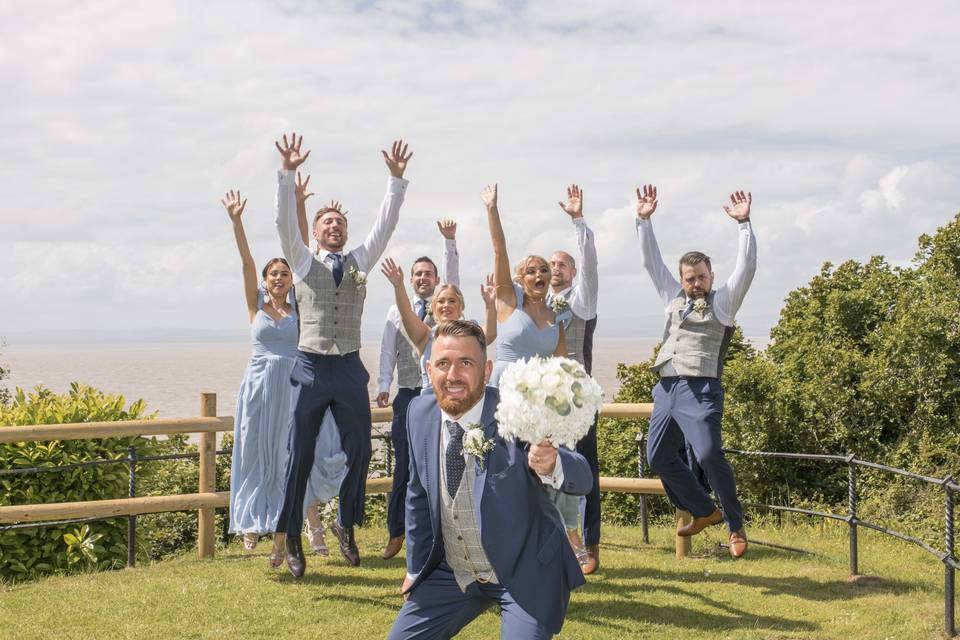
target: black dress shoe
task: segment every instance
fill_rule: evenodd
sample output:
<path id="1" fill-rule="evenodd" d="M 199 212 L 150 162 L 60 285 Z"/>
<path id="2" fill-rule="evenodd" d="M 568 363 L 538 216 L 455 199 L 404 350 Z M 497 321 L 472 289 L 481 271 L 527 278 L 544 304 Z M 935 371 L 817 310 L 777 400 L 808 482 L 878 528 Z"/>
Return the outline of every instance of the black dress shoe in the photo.
<path id="1" fill-rule="evenodd" d="M 288 535 L 286 539 L 286 562 L 291 574 L 296 578 L 301 578 L 305 571 L 305 558 L 303 553 L 301 540 L 299 533 L 295 535 Z"/>
<path id="2" fill-rule="evenodd" d="M 355 542 L 353 527 L 345 528 L 340 524 L 338 520 L 334 520 L 330 527 L 332 531 L 337 538 L 339 543 L 339 550 L 348 563 L 355 567 L 360 565 L 360 558 L 359 551 Z"/>

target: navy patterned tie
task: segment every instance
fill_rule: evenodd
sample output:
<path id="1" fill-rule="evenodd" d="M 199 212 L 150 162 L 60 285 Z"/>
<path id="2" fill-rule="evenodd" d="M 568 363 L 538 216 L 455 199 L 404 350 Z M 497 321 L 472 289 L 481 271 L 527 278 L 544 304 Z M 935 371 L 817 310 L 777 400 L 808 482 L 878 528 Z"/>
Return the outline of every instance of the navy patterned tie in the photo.
<path id="1" fill-rule="evenodd" d="M 417 315 L 422 322 L 426 316 L 426 301 L 423 299 L 418 299 L 416 305 L 417 303 Z"/>
<path id="2" fill-rule="evenodd" d="M 464 430 L 457 421 L 445 421 L 444 425 L 448 432 L 449 437 L 445 452 L 445 469 L 446 485 L 449 496 L 453 499 L 457 492 L 465 470 L 465 461 L 463 455 L 463 440 Z"/>
<path id="3" fill-rule="evenodd" d="M 684 309 L 681 314 L 681 320 L 683 320 L 693 311 L 694 307 L 694 301 L 692 298 L 688 303 Z"/>
<path id="4" fill-rule="evenodd" d="M 342 281 L 343 275 L 343 257 L 337 253 L 330 253 L 328 256 L 332 263 L 332 274 L 335 280 L 335 284 L 339 287 Z"/>

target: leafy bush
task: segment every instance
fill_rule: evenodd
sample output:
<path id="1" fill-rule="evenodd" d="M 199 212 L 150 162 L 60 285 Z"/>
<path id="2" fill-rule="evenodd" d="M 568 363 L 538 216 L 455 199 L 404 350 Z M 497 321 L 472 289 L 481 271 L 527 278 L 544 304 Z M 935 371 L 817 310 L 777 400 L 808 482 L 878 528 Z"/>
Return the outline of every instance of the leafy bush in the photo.
<path id="1" fill-rule="evenodd" d="M 0 405 L 4 405 L 10 402 L 10 392 L 6 387 L 0 386 Z M 10 372 L 9 368 L 4 366 L 3 362 L 0 362 L 0 382 L 5 378 L 9 377 Z M 0 337 L 0 348 L 5 346 L 4 340 Z"/>
<path id="2" fill-rule="evenodd" d="M 125 520 L 114 519 L 96 522 L 78 529 L 76 525 L 0 531 L 0 579 L 19 580 L 47 572 L 75 567 L 93 567 L 104 568 L 122 565 L 126 557 L 126 525 Z M 126 408 L 123 396 L 108 395 L 90 387 L 74 383 L 67 394 L 58 395 L 41 386 L 28 394 L 18 388 L 10 405 L 0 405 L 0 426 L 147 419 L 144 401 L 138 400 Z M 126 465 L 114 464 L 33 474 L 0 475 L 0 505 L 80 501 L 123 497 L 127 495 L 128 474 Z M 125 457 L 129 446 L 136 446 L 142 451 L 150 451 L 153 441 L 142 438 L 106 438 L 98 439 L 0 444 L 0 470 L 67 465 L 98 459 L 116 459 Z"/>
<path id="3" fill-rule="evenodd" d="M 763 354 L 754 352 L 739 336 L 727 356 L 723 377 L 725 391 L 724 446 L 731 448 L 769 451 L 847 454 L 936 477 L 960 473 L 960 214 L 931 236 L 922 236 L 912 269 L 891 266 L 880 256 L 863 263 L 848 261 L 836 267 L 827 262 L 809 284 L 790 293 L 771 333 L 772 343 Z M 733 456 L 741 498 L 755 502 L 845 509 L 847 469 L 844 464 Z M 942 490 L 884 473 L 860 471 L 861 515 L 934 540 L 942 536 Z M 635 455 L 630 446 L 636 430 L 646 428 L 645 420 L 614 426 L 613 421 L 602 421 L 599 446 L 603 473 L 635 476 Z M 655 378 L 646 368 L 649 362 L 617 369 L 622 383 L 617 402 L 648 402 Z M 635 521 L 635 498 L 604 495 L 605 518 L 615 521 Z"/>

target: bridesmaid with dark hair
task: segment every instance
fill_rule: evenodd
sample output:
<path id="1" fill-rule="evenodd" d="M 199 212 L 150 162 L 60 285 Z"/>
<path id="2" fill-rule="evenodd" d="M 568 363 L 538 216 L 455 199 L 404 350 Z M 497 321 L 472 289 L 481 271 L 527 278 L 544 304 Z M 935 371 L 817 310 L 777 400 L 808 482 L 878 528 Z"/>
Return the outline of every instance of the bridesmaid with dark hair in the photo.
<path id="1" fill-rule="evenodd" d="M 267 262 L 258 278 L 241 219 L 247 201 L 231 189 L 222 201 L 231 221 L 242 264 L 245 296 L 250 321 L 253 352 L 237 397 L 231 475 L 230 510 L 230 532 L 243 535 L 245 549 L 253 550 L 260 535 L 275 532 L 284 496 L 289 436 L 296 399 L 290 376 L 297 350 L 298 332 L 297 310 L 292 295 L 292 273 L 285 259 L 274 258 Z M 340 438 L 329 413 L 324 419 L 304 505 L 312 547 L 319 553 L 327 550 L 316 502 L 326 502 L 336 495 L 345 472 L 346 457 L 340 447 Z M 269 559 L 270 567 L 280 567 L 284 557 L 284 534 L 277 532 Z M 300 183 L 297 195 L 304 198 L 306 183 Z"/>

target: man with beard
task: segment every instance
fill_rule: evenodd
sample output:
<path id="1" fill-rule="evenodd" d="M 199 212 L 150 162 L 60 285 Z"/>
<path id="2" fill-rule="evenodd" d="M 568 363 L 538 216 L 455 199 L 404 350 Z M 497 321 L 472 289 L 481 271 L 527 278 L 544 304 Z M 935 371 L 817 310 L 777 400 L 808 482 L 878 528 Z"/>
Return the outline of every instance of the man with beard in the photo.
<path id="1" fill-rule="evenodd" d="M 729 532 L 729 552 L 735 558 L 743 557 L 747 547 L 742 508 L 736 494 L 734 473 L 722 450 L 721 431 L 724 392 L 720 380 L 725 355 L 734 330 L 734 318 L 748 290 L 756 269 L 756 242 L 750 222 L 751 194 L 738 191 L 730 195 L 732 206 L 722 207 L 739 224 L 739 244 L 736 267 L 725 284 L 713 290 L 714 277 L 709 256 L 697 251 L 685 253 L 679 260 L 679 283 L 663 262 L 650 220 L 658 204 L 656 187 L 648 185 L 637 191 L 637 229 L 640 242 L 642 263 L 650 276 L 665 307 L 666 323 L 663 341 L 652 370 L 661 376 L 653 391 L 654 407 L 650 422 L 647 453 L 650 466 L 660 476 L 667 494 L 674 505 L 691 513 L 694 517 L 691 523 L 679 529 L 677 535 L 692 536 L 710 526 L 726 520 Z M 680 456 L 685 440 L 724 510 L 717 509 L 704 487 Z"/>
<path id="2" fill-rule="evenodd" d="M 316 438 L 325 412 L 329 407 L 339 429 L 342 446 L 347 458 L 348 472 L 340 487 L 338 518 L 330 527 L 338 539 L 340 551 L 351 565 L 359 566 L 360 558 L 354 536 L 354 526 L 363 524 L 366 480 L 371 454 L 371 416 L 367 385 L 369 376 L 359 356 L 361 316 L 366 292 L 366 272 L 381 256 L 396 226 L 407 185 L 403 175 L 411 155 L 402 141 L 395 141 L 390 152 L 381 151 L 390 173 L 386 193 L 373 228 L 361 245 L 344 252 L 348 236 L 347 216 L 336 205 L 322 208 L 314 216 L 313 233 L 319 246 L 315 255 L 302 240 L 298 224 L 294 180 L 297 169 L 311 152 L 301 153 L 302 136 L 275 143 L 283 161 L 278 176 L 276 223 L 283 253 L 293 271 L 300 326 L 298 352 L 291 378 L 298 394 L 294 414 L 295 424 L 291 435 L 284 501 L 277 528 L 286 535 L 286 559 L 290 572 L 299 579 L 306 569 L 301 543 L 302 508 L 306 486 L 314 458 Z"/>
<path id="3" fill-rule="evenodd" d="M 383 552 L 383 559 L 391 559 L 401 550 L 404 538 L 404 510 L 409 460 L 407 448 L 406 413 L 408 403 L 422 391 L 422 376 L 419 353 L 402 331 L 401 317 L 396 305 L 392 305 L 388 311 L 380 351 L 377 405 L 382 408 L 388 405 L 393 373 L 396 368 L 398 388 L 392 404 L 393 412 L 391 438 L 395 454 L 394 458 L 393 481 L 387 512 L 388 541 Z M 443 258 L 444 272 L 438 279 L 437 266 L 428 256 L 417 257 L 411 268 L 410 283 L 415 295 L 411 300 L 411 306 L 423 322 L 429 326 L 435 324 L 430 302 L 438 283 L 447 283 L 459 286 L 459 259 L 456 243 L 456 223 L 450 219 L 436 222 L 444 241 Z"/>
<path id="4" fill-rule="evenodd" d="M 577 184 L 569 186 L 567 203 L 559 202 L 561 208 L 571 219 L 575 227 L 580 269 L 576 260 L 566 251 L 558 251 L 552 254 L 549 261 L 551 269 L 550 291 L 547 296 L 547 303 L 556 309 L 563 305 L 568 306 L 574 316 L 564 327 L 568 356 L 582 364 L 588 374 L 592 371 L 593 338 L 597 322 L 596 314 L 598 295 L 598 262 L 593 233 L 583 218 L 583 193 Z M 591 467 L 595 483 L 586 497 L 583 524 L 583 553 L 577 553 L 585 574 L 593 573 L 599 569 L 600 516 L 599 464 L 597 449 L 597 418 L 586 435 L 577 444 L 575 449 L 586 458 Z M 571 522 L 565 522 L 572 545 L 579 552 L 578 522 L 571 530 Z M 578 512 L 579 503 L 571 506 Z"/>
<path id="5" fill-rule="evenodd" d="M 500 438 L 494 415 L 500 398 L 496 389 L 484 387 L 492 371 L 481 327 L 458 319 L 438 326 L 428 367 L 435 394 L 415 398 L 408 407 L 408 431 L 411 461 L 406 505 L 407 575 L 401 588 L 406 600 L 389 635 L 390 640 L 451 637 L 494 603 L 501 609 L 501 638 L 548 638 L 561 629 L 571 590 L 585 581 L 565 537 L 559 514 L 540 486 L 543 482 L 570 494 L 583 495 L 593 483 L 589 466 L 582 455 L 544 442 L 535 445 Z M 465 431 L 478 434 L 493 447 L 479 457 L 463 445 Z"/>

